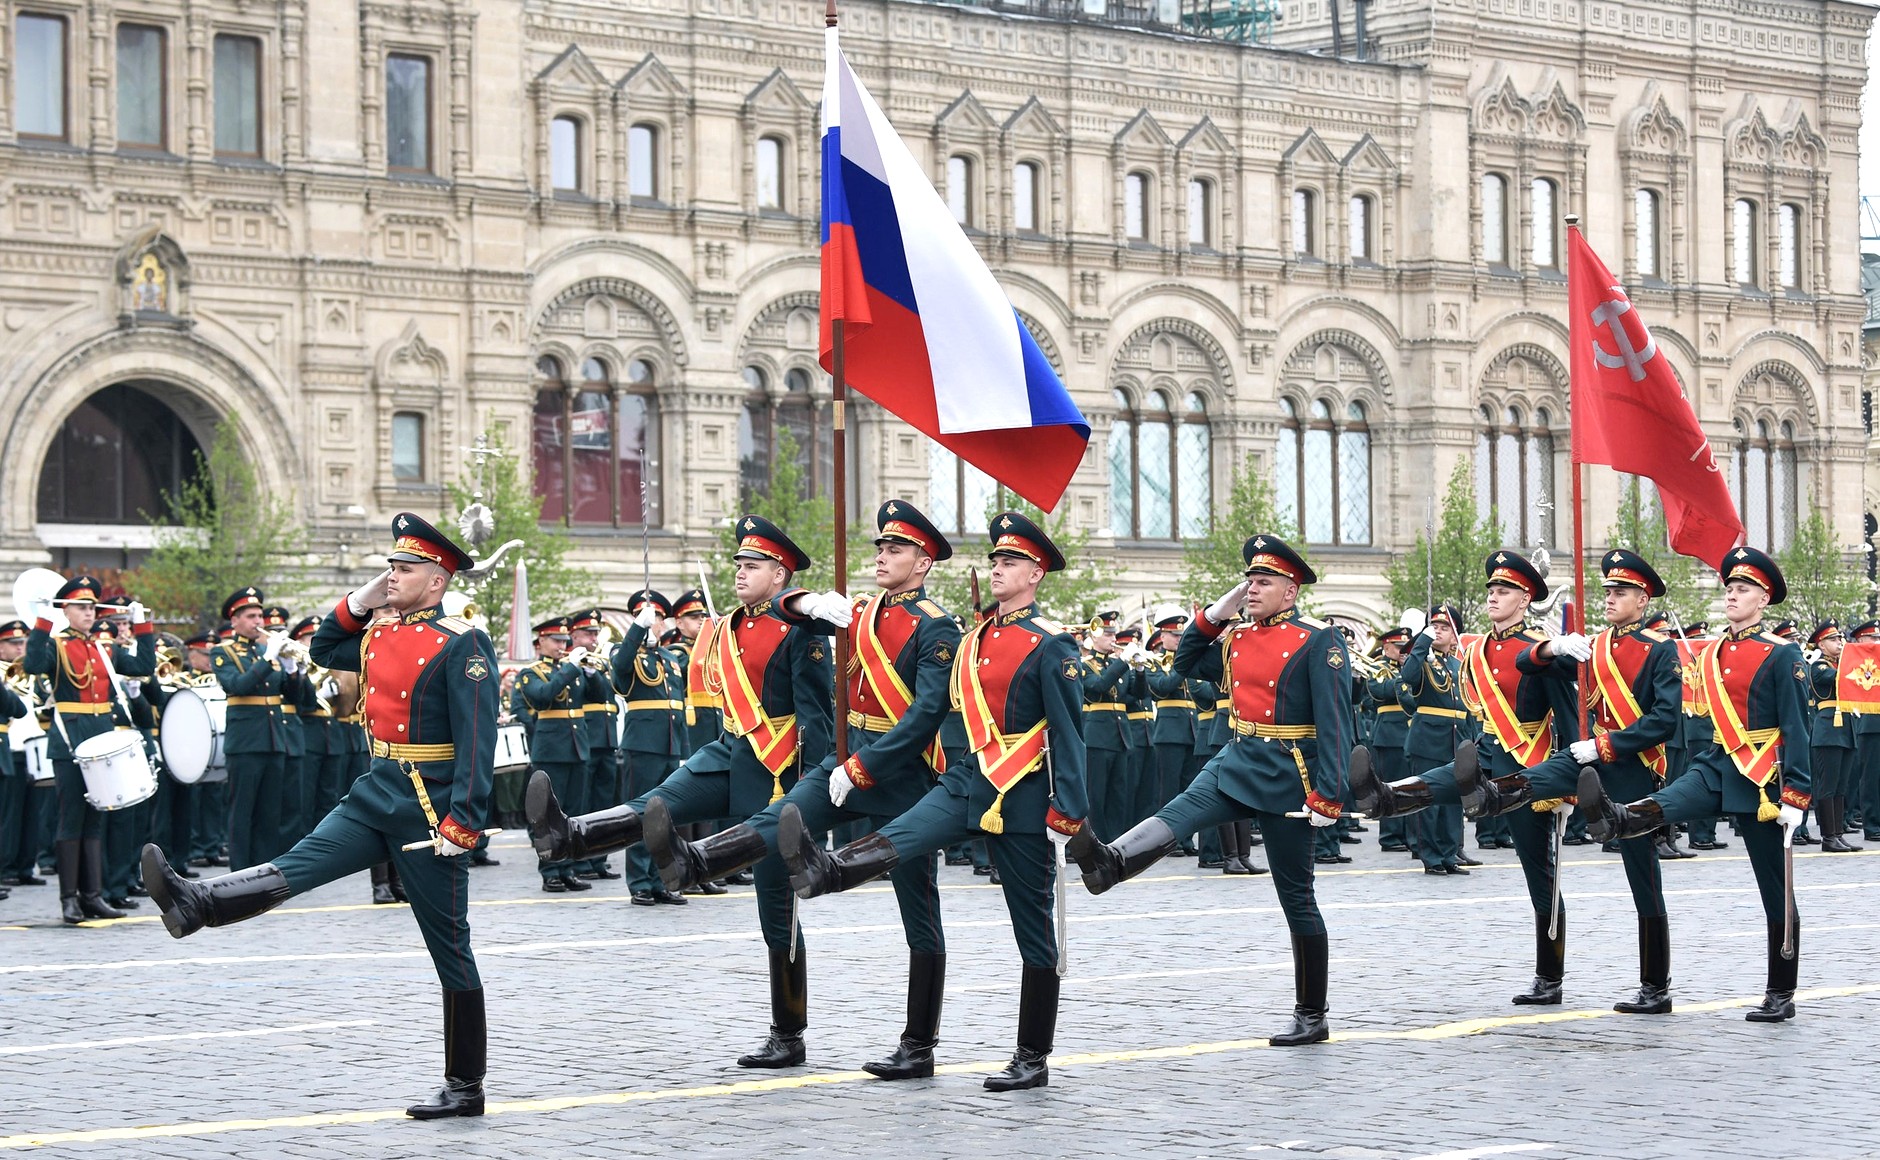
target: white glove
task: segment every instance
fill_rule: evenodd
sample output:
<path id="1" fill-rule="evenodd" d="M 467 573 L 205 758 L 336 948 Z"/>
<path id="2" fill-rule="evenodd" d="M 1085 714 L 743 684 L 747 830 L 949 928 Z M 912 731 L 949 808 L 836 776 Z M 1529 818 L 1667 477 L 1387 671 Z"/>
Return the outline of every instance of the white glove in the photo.
<path id="1" fill-rule="evenodd" d="M 660 617 L 657 607 L 648 602 L 634 618 L 634 623 L 644 629 L 651 629 Z"/>
<path id="2" fill-rule="evenodd" d="M 1787 804 L 1781 804 L 1779 808 L 1777 822 L 1784 830 L 1784 839 L 1785 845 L 1790 843 L 1794 834 L 1804 822 L 1805 813 L 1803 809 Z"/>
<path id="3" fill-rule="evenodd" d="M 130 621 L 133 625 L 139 625 L 145 623 L 147 619 L 147 610 L 141 602 L 133 601 L 128 606 Z"/>
<path id="4" fill-rule="evenodd" d="M 318 693 L 321 698 L 329 701 L 337 697 L 339 687 L 336 680 L 330 677 L 319 686 Z"/>
<path id="5" fill-rule="evenodd" d="M 296 674 L 300 671 L 300 664 L 299 660 L 291 656 L 283 656 L 280 660 L 280 664 L 283 672 L 291 675 Z"/>
<path id="6" fill-rule="evenodd" d="M 1131 649 L 1131 663 L 1145 667 L 1153 663 L 1156 658 L 1152 653 L 1140 644 L 1132 644 Z"/>
<path id="7" fill-rule="evenodd" d="M 1062 847 L 1067 846 L 1072 839 L 1072 835 L 1065 834 L 1051 826 L 1046 826 L 1044 833 L 1054 846 Z"/>
<path id="8" fill-rule="evenodd" d="M 1570 755 L 1581 765 L 1590 765 L 1598 762 L 1598 749 L 1597 742 L 1591 738 L 1572 742 L 1569 748 Z"/>
<path id="9" fill-rule="evenodd" d="M 856 788 L 852 779 L 844 767 L 838 765 L 832 772 L 829 779 L 829 799 L 834 806 L 841 807 L 850 793 Z"/>
<path id="10" fill-rule="evenodd" d="M 133 700 L 142 695 L 143 685 L 142 680 L 124 680 L 123 685 L 125 699 Z"/>
<path id="11" fill-rule="evenodd" d="M 1335 824 L 1339 819 L 1321 813 L 1315 810 L 1308 808 L 1306 812 L 1309 823 L 1314 828 L 1324 828 Z"/>
<path id="12" fill-rule="evenodd" d="M 799 614 L 808 618 L 819 620 L 839 628 L 849 627 L 853 617 L 853 606 L 844 593 L 831 591 L 820 593 L 807 593 L 800 600 L 798 606 Z"/>
<path id="13" fill-rule="evenodd" d="M 34 600 L 29 603 L 27 610 L 33 622 L 50 619 L 53 606 L 49 600 Z"/>
<path id="14" fill-rule="evenodd" d="M 1564 656 L 1576 661 L 1588 661 L 1591 655 L 1591 643 L 1589 638 L 1579 633 L 1570 633 L 1551 639 L 1551 651 L 1558 656 Z"/>
<path id="15" fill-rule="evenodd" d="M 587 656 L 589 651 L 585 646 L 579 646 L 566 653 L 562 659 L 566 663 L 580 665 Z"/>
<path id="16" fill-rule="evenodd" d="M 1219 625 L 1231 620 L 1238 616 L 1250 585 L 1249 581 L 1243 580 L 1204 611 L 1210 622 Z"/>
<path id="17" fill-rule="evenodd" d="M 286 637 L 282 634 L 270 634 L 264 653 L 264 659 L 271 662 L 277 659 L 286 642 Z"/>
<path id="18" fill-rule="evenodd" d="M 349 594 L 347 600 L 349 609 L 356 618 L 362 619 L 373 609 L 384 605 L 388 596 L 388 582 L 392 572 L 388 569 L 379 574 L 365 586 Z"/>
<path id="19" fill-rule="evenodd" d="M 435 848 L 436 855 L 442 857 L 454 857 L 468 852 L 470 848 L 458 845 L 450 839 L 439 834 L 436 841 Z"/>

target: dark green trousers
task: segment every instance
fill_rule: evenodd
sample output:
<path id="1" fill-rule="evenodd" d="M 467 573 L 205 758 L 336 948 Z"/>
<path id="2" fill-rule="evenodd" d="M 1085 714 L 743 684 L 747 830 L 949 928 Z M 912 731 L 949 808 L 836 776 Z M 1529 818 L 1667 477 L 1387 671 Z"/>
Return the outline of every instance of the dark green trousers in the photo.
<path id="1" fill-rule="evenodd" d="M 1214 767 L 1203 768 L 1188 789 L 1156 814 L 1177 835 L 1201 832 L 1244 819 L 1257 819 L 1264 838 L 1268 865 L 1289 930 L 1295 935 L 1322 935 L 1327 931 L 1314 896 L 1313 828 L 1308 820 L 1258 810 L 1234 799 L 1219 787 Z"/>
<path id="2" fill-rule="evenodd" d="M 697 822 L 711 822 L 735 816 L 730 771 L 696 771 L 683 765 L 651 791 L 663 799 L 676 826 Z M 781 950 L 790 947 L 791 927 L 791 892 L 787 869 L 775 850 L 752 867 L 761 931 L 768 947 Z M 627 804 L 642 814 L 649 794 L 631 799 Z M 799 931 L 798 946 L 803 945 Z"/>
<path id="3" fill-rule="evenodd" d="M 619 751 L 625 767 L 625 792 L 627 800 L 639 800 L 650 794 L 678 767 L 679 759 L 675 756 L 627 749 Z M 630 890 L 636 892 L 656 892 L 664 889 L 650 856 L 643 845 L 637 843 L 625 850 L 626 876 Z"/>

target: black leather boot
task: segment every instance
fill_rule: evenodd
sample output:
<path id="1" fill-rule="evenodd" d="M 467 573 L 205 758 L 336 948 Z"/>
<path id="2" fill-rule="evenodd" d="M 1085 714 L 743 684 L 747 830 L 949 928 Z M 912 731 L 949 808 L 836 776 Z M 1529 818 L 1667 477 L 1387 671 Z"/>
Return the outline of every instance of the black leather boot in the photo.
<path id="1" fill-rule="evenodd" d="M 1110 844 L 1097 842 L 1090 827 L 1084 826 L 1068 843 L 1066 853 L 1080 868 L 1084 885 L 1091 894 L 1100 894 L 1137 875 L 1174 850 L 1179 840 L 1167 824 L 1155 817 L 1150 817 L 1132 828 Z"/>
<path id="2" fill-rule="evenodd" d="M 1269 1039 L 1269 1045 L 1279 1047 L 1299 1046 L 1326 1041 L 1330 1037 L 1326 1018 L 1328 981 L 1329 941 L 1326 933 L 1307 935 L 1293 934 L 1292 945 L 1295 973 L 1295 1004 L 1291 1028 Z"/>
<path id="3" fill-rule="evenodd" d="M 271 862 L 194 882 L 182 879 L 170 869 L 158 845 L 146 843 L 141 857 L 145 881 L 171 935 L 180 939 L 206 926 L 216 927 L 240 921 L 268 911 L 286 900 L 292 893 L 283 875 Z"/>
<path id="4" fill-rule="evenodd" d="M 671 822 L 670 811 L 660 797 L 654 796 L 648 800 L 644 816 L 644 843 L 667 892 L 674 893 L 707 884 L 759 861 L 768 854 L 764 838 L 748 825 L 741 824 L 696 841 L 686 841 L 678 837 Z"/>
<path id="5" fill-rule="evenodd" d="M 1783 958 L 1781 951 L 1783 940 L 1783 922 L 1767 923 L 1767 983 L 1765 995 L 1761 1005 L 1747 1012 L 1746 1021 L 1772 1023 L 1793 1019 L 1796 1013 L 1793 998 L 1798 976 L 1800 957 L 1800 930 L 1798 921 L 1795 933 L 1795 956 L 1790 959 Z"/>
<path id="6" fill-rule="evenodd" d="M 79 905 L 87 919 L 114 919 L 124 917 L 124 912 L 108 904 L 103 895 L 103 839 L 83 839 L 80 844 L 80 872 Z"/>
<path id="7" fill-rule="evenodd" d="M 1662 806 L 1648 798 L 1628 804 L 1616 803 L 1606 796 L 1595 768 L 1582 768 L 1577 788 L 1579 804 L 1587 819 L 1587 834 L 1594 840 L 1601 842 L 1626 839 L 1648 834 L 1665 824 Z"/>
<path id="8" fill-rule="evenodd" d="M 79 900 L 80 842 L 76 839 L 55 841 L 54 848 L 60 891 L 62 917 L 65 924 L 76 925 L 82 923 L 86 917 Z"/>
<path id="9" fill-rule="evenodd" d="M 1535 925 L 1536 955 L 1535 977 L 1529 990 L 1513 997 L 1512 1002 L 1517 1005 L 1557 1005 L 1561 1004 L 1567 929 L 1564 911 L 1559 917 L 1558 932 L 1556 938 L 1548 938 L 1549 913 L 1538 912 L 1534 915 Z"/>
<path id="10" fill-rule="evenodd" d="M 884 1059 L 865 1063 L 862 1069 L 882 1079 L 893 1080 L 932 1077 L 934 1069 L 934 1051 L 943 1002 L 946 957 L 944 953 L 910 952 L 908 980 L 906 1022 L 898 1047 Z"/>
<path id="11" fill-rule="evenodd" d="M 372 903 L 377 904 L 393 904 L 397 901 L 392 892 L 389 879 L 389 865 L 385 863 L 377 863 L 370 868 L 370 877 L 372 892 Z"/>
<path id="12" fill-rule="evenodd" d="M 1457 786 L 1461 795 L 1464 816 L 1471 820 L 1502 815 L 1528 805 L 1534 800 L 1531 784 L 1524 772 L 1499 776 L 1485 776 L 1476 761 L 1473 743 L 1464 743 L 1468 751 L 1466 762 L 1462 746 L 1458 748 L 1455 770 Z"/>
<path id="13" fill-rule="evenodd" d="M 484 990 L 443 991 L 445 1030 L 445 1086 L 426 1102 L 408 1107 L 406 1115 L 421 1120 L 484 1115 L 485 1106 L 483 1080 L 486 1074 L 487 1038 Z"/>
<path id="14" fill-rule="evenodd" d="M 737 1065 L 748 1068 L 777 1069 L 803 1065 L 806 1056 L 803 1034 L 807 1021 L 807 975 L 805 949 L 799 946 L 793 963 L 788 949 L 769 949 L 769 967 L 772 1019 L 767 1039 L 757 1050 L 738 1058 Z"/>
<path id="15" fill-rule="evenodd" d="M 535 770 L 532 774 L 525 793 L 525 812 L 531 843 L 543 860 L 550 862 L 580 862 L 621 850 L 642 840 L 642 818 L 636 811 L 625 805 L 570 818 L 562 810 L 555 796 L 549 776 L 545 771 Z"/>
<path id="16" fill-rule="evenodd" d="M 1058 1006 L 1060 982 L 1054 967 L 1036 967 L 1028 965 L 1022 968 L 1017 1047 L 1010 1062 L 1004 1070 L 985 1079 L 983 1086 L 986 1090 L 1000 1092 L 1030 1089 L 1049 1085 L 1048 1057 L 1053 1047 Z"/>
<path id="17" fill-rule="evenodd" d="M 1836 796 L 1816 801 L 1816 809 L 1821 831 L 1821 851 L 1826 852 L 1856 852 L 1859 848 L 1848 843 L 1843 836 L 1844 830 L 1844 798 Z"/>
<path id="18" fill-rule="evenodd" d="M 778 850 L 789 871 L 791 885 L 799 897 L 806 899 L 850 889 L 887 874 L 898 866 L 898 856 L 889 840 L 875 832 L 848 844 L 831 854 L 809 832 L 795 803 L 784 805 L 778 824 Z"/>
<path id="19" fill-rule="evenodd" d="M 1614 1010 L 1621 1013 L 1642 1014 L 1669 1014 L 1674 1007 L 1669 993 L 1670 947 L 1668 918 L 1664 916 L 1639 917 L 1640 987 L 1634 999 L 1615 1003 Z"/>

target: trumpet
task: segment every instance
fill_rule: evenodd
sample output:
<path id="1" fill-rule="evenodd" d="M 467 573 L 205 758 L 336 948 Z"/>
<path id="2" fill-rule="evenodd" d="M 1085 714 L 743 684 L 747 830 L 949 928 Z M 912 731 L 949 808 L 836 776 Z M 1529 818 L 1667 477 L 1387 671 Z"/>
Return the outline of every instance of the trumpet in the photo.
<path id="1" fill-rule="evenodd" d="M 276 656 L 290 657 L 304 666 L 311 666 L 310 655 L 307 647 L 304 643 L 290 637 L 286 632 L 275 632 L 266 634 L 271 642 L 277 639 L 281 642 Z"/>
<path id="2" fill-rule="evenodd" d="M 10 690 L 29 702 L 32 695 L 33 677 L 25 672 L 23 666 L 23 659 L 14 659 L 0 669 L 0 678 Z"/>

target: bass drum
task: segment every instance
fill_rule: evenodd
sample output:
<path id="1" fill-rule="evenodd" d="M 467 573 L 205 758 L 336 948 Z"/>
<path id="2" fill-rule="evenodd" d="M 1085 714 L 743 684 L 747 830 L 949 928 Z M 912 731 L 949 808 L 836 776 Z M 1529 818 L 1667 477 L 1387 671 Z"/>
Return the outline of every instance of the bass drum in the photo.
<path id="1" fill-rule="evenodd" d="M 142 735 L 135 730 L 122 728 L 83 740 L 74 748 L 74 759 L 85 781 L 87 802 L 100 811 L 115 811 L 136 805 L 154 796 L 157 786 L 155 773 L 146 754 Z"/>
<path id="2" fill-rule="evenodd" d="M 493 770 L 497 773 L 528 768 L 530 757 L 525 728 L 520 725 L 501 726 L 498 730 Z"/>
<path id="3" fill-rule="evenodd" d="M 165 766 L 177 781 L 186 784 L 227 780 L 227 772 L 224 748 L 227 708 L 226 695 L 219 686 L 185 688 L 176 691 L 164 706 L 160 739 L 160 746 Z"/>
<path id="4" fill-rule="evenodd" d="M 48 737 L 36 714 L 30 713 L 13 720 L 8 731 L 8 744 L 15 754 L 15 768 L 24 772 L 35 782 L 49 782 L 55 776 L 47 754 Z"/>

